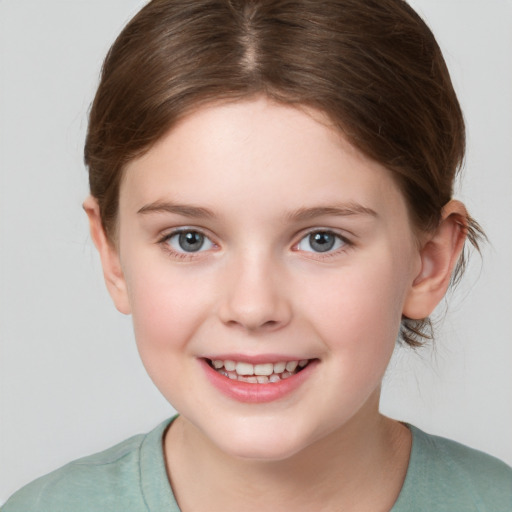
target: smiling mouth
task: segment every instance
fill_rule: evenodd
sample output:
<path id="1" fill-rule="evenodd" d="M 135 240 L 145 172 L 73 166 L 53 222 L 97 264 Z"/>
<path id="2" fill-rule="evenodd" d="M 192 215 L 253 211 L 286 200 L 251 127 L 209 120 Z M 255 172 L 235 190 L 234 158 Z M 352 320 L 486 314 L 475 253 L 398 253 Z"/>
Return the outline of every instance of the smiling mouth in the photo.
<path id="1" fill-rule="evenodd" d="M 270 363 L 254 364 L 229 360 L 216 360 L 206 359 L 210 367 L 220 374 L 232 380 L 249 383 L 258 384 L 267 384 L 276 383 L 289 378 L 306 368 L 312 360 L 308 359 Z"/>

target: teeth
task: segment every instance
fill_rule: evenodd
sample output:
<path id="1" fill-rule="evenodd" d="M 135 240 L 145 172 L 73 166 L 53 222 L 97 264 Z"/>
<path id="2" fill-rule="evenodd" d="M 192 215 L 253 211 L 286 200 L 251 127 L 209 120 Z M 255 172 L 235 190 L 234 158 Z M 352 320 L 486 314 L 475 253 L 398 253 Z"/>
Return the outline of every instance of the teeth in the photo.
<path id="1" fill-rule="evenodd" d="M 224 368 L 228 371 L 234 371 L 236 367 L 236 363 L 233 361 L 228 360 L 224 361 Z"/>
<path id="2" fill-rule="evenodd" d="M 269 376 L 273 373 L 282 373 L 275 370 L 275 365 L 271 364 L 273 363 L 269 363 L 267 364 L 258 364 L 254 366 L 254 374 L 256 375 L 265 376 Z"/>
<path id="3" fill-rule="evenodd" d="M 254 365 L 247 363 L 242 362 L 238 362 L 235 369 L 238 375 L 254 375 Z"/>
<path id="4" fill-rule="evenodd" d="M 292 372 L 297 368 L 298 364 L 298 362 L 296 361 L 291 361 L 287 363 L 286 364 L 286 369 L 288 372 Z"/>
<path id="5" fill-rule="evenodd" d="M 254 365 L 246 362 L 238 362 L 231 360 L 212 360 L 211 364 L 221 374 L 233 380 L 237 380 L 252 383 L 259 383 L 263 384 L 276 382 L 293 376 L 297 369 L 303 369 L 309 362 L 308 358 L 303 360 L 271 363 L 263 363 Z"/>
<path id="6" fill-rule="evenodd" d="M 284 362 L 277 362 L 279 363 L 274 363 L 273 368 L 273 373 L 279 374 L 283 372 L 284 371 L 286 367 L 286 363 Z"/>

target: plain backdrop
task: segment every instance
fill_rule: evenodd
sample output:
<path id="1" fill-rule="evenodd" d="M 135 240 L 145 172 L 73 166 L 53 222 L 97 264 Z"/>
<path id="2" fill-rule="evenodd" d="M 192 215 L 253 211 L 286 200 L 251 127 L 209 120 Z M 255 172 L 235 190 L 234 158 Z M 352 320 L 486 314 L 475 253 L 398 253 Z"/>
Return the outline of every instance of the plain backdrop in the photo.
<path id="1" fill-rule="evenodd" d="M 114 37 L 144 2 L 129 0 L 0 0 L 0 503 L 24 483 L 75 458 L 98 451 L 136 433 L 147 431 L 173 412 L 146 375 L 136 351 L 130 321 L 115 310 L 104 288 L 98 259 L 91 242 L 81 204 L 87 193 L 87 175 L 81 160 L 88 108 L 93 96 L 103 58 Z M 445 54 L 467 120 L 468 150 L 464 181 L 457 194 L 486 229 L 491 242 L 483 251 L 483 261 L 475 254 L 466 279 L 441 310 L 435 349 L 397 350 L 384 384 L 382 410 L 391 416 L 491 453 L 512 464 L 512 337 L 510 323 L 512 315 L 512 171 L 512 2 L 508 0 L 413 0 L 413 4 L 432 27 Z"/>

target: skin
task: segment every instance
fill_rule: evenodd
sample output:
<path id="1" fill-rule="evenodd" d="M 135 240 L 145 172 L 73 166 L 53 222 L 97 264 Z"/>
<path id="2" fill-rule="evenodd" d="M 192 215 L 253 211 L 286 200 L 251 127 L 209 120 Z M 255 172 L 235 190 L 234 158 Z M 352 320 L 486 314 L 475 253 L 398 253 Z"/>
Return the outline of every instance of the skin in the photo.
<path id="1" fill-rule="evenodd" d="M 100 252 L 107 286 L 119 311 L 132 315 L 139 351 L 146 369 L 160 391 L 181 414 L 165 435 L 164 448 L 169 476 L 181 510 L 296 510 L 390 510 L 405 479 L 410 447 L 410 433 L 404 425 L 379 415 L 380 385 L 394 347 L 402 315 L 419 319 L 429 315 L 447 290 L 452 269 L 463 246 L 465 209 L 455 200 L 446 206 L 437 231 L 418 235 L 410 221 L 405 200 L 388 171 L 353 148 L 318 112 L 275 104 L 262 97 L 235 103 L 213 104 L 186 117 L 143 156 L 127 165 L 121 187 L 117 241 L 108 240 L 103 230 L 96 201 L 90 197 L 84 205 L 90 219 L 92 236 Z M 302 384 L 282 398 L 266 403 L 243 403 L 220 392 L 207 380 L 201 360 L 234 353 L 238 359 L 270 357 L 279 360 L 315 359 L 316 365 Z M 187 254 L 174 234 L 180 227 L 200 232 L 208 238 L 201 250 Z M 322 254 L 313 249 L 309 236 L 312 230 L 336 234 L 336 247 Z"/>

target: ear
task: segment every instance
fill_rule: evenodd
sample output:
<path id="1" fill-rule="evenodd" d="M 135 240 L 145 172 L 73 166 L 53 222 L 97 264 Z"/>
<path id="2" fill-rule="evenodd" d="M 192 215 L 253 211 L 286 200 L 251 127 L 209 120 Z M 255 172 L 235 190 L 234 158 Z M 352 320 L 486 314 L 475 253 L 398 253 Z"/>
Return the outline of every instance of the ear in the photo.
<path id="1" fill-rule="evenodd" d="M 105 232 L 101 219 L 99 206 L 96 198 L 90 196 L 83 202 L 83 207 L 89 219 L 90 233 L 93 241 L 99 253 L 103 270 L 105 282 L 110 295 L 117 309 L 124 314 L 131 314 L 131 309 L 128 297 L 127 288 L 122 269 L 118 250 L 114 243 L 110 241 Z"/>
<path id="2" fill-rule="evenodd" d="M 441 221 L 433 235 L 429 237 L 422 247 L 420 254 L 421 268 L 413 283 L 404 303 L 403 316 L 412 319 L 423 319 L 429 316 L 444 296 L 449 286 L 453 271 L 463 248 L 467 232 L 467 221 L 468 215 L 465 207 L 460 201 L 452 200 L 442 209 Z"/>

